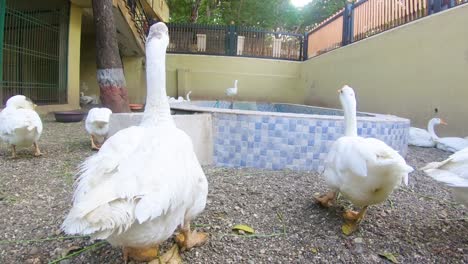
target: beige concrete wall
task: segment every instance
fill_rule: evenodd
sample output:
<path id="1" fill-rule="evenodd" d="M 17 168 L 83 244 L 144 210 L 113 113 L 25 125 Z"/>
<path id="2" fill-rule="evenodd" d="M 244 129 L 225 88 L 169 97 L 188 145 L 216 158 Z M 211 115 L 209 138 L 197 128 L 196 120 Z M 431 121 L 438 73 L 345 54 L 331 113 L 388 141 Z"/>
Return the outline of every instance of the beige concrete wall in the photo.
<path id="1" fill-rule="evenodd" d="M 390 31 L 305 61 L 302 68 L 303 86 L 308 104 L 331 107 L 340 107 L 336 92 L 342 85 L 347 84 L 355 88 L 358 100 L 358 107 L 360 111 L 383 113 L 410 118 L 414 126 L 425 127 L 428 119 L 432 118 L 436 107 L 439 111 L 438 116 L 445 118 L 449 125 L 438 130 L 440 135 L 451 135 L 468 136 L 467 114 L 468 107 L 468 4 L 414 22 Z"/>
<path id="2" fill-rule="evenodd" d="M 226 99 L 225 92 L 226 88 L 233 87 L 235 78 L 239 81 L 238 86 L 238 95 L 236 100 L 272 101 L 277 102 L 303 103 L 304 91 L 300 79 L 301 62 L 234 57 L 190 55 L 167 54 L 167 84 L 168 92 L 172 94 L 176 91 L 178 96 L 184 96 L 188 91 L 192 90 L 191 99 Z"/>

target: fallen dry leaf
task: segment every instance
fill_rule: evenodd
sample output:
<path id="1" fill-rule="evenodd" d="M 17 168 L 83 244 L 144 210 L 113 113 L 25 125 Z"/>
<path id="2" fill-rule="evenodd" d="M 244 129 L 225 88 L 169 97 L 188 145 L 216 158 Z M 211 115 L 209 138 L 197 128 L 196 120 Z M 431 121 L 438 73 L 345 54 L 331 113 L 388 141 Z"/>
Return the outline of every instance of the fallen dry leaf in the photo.
<path id="1" fill-rule="evenodd" d="M 247 225 L 239 224 L 237 225 L 236 225 L 231 229 L 234 231 L 244 231 L 244 232 L 249 234 L 253 234 L 255 233 L 254 229 Z"/>
<path id="2" fill-rule="evenodd" d="M 392 262 L 393 263 L 399 263 L 395 256 L 391 253 L 384 252 L 386 253 L 380 253 L 378 254 L 379 256 L 384 258 Z"/>

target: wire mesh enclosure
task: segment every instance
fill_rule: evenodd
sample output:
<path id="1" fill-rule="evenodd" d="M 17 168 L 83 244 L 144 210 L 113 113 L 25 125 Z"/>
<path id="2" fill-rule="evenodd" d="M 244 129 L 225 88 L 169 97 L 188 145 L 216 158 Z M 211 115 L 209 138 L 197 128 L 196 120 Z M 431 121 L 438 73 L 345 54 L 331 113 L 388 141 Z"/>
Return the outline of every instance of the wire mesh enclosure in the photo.
<path id="1" fill-rule="evenodd" d="M 68 36 L 68 14 L 69 10 L 67 1 L 56 2 L 52 1 L 49 6 L 45 0 L 40 6 L 25 0 L 6 0 L 6 6 L 2 4 L 4 15 L 3 34 L 2 52 L 3 50 L 1 97 L 3 105 L 9 97 L 18 94 L 22 94 L 30 98 L 37 104 L 52 104 L 67 103 L 67 58 Z M 5 0 L 1 1 L 5 4 Z"/>
<path id="2" fill-rule="evenodd" d="M 173 53 L 183 53 L 213 55 L 221 55 L 266 58 L 292 60 L 302 60 L 303 56 L 303 45 L 304 35 L 287 32 L 274 32 L 256 28 L 236 26 L 210 25 L 194 24 L 169 24 L 170 43 L 168 48 L 168 52 Z"/>

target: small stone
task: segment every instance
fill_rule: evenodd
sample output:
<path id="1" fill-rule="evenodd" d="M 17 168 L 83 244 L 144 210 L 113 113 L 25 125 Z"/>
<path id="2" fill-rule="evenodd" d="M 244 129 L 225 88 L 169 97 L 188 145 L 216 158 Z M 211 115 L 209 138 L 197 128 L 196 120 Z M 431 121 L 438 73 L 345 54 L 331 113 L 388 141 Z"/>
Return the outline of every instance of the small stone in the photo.
<path id="1" fill-rule="evenodd" d="M 265 250 L 263 249 L 261 249 L 260 252 L 260 254 L 265 254 Z"/>
<path id="2" fill-rule="evenodd" d="M 34 255 L 38 253 L 39 251 L 39 249 L 37 247 L 33 246 L 30 250 L 29 254 L 32 255 Z"/>
<path id="3" fill-rule="evenodd" d="M 358 237 L 354 239 L 354 242 L 358 244 L 363 243 L 363 238 L 359 237 Z"/>
<path id="4" fill-rule="evenodd" d="M 240 207 L 236 205 L 234 208 L 235 210 L 239 211 L 241 208 Z"/>
<path id="5" fill-rule="evenodd" d="M 41 258 L 33 258 L 32 259 L 28 259 L 24 262 L 26 263 L 29 264 L 40 264 L 42 263 L 40 259 Z"/>

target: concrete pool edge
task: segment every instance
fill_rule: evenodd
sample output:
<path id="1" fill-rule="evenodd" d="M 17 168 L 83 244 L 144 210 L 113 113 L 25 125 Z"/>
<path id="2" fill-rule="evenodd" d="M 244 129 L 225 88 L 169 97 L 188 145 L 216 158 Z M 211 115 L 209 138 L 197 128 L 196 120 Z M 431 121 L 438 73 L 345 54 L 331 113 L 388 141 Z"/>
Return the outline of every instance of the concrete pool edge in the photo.
<path id="1" fill-rule="evenodd" d="M 221 109 L 189 105 L 185 103 L 172 103 L 171 106 L 177 126 L 186 132 L 192 139 L 197 156 L 203 165 L 212 165 L 224 167 L 250 167 L 275 170 L 289 169 L 307 171 L 321 171 L 323 167 L 323 162 L 332 143 L 343 135 L 343 116 L 269 112 L 246 110 Z M 375 137 L 385 142 L 405 156 L 407 151 L 407 139 L 409 131 L 410 120 L 395 116 L 368 113 L 374 116 L 358 116 L 358 134 L 365 137 Z M 111 129 L 113 134 L 117 130 L 133 125 L 137 125 L 141 119 L 142 113 L 129 113 L 125 114 L 116 114 L 111 117 Z M 198 131 L 195 137 L 191 134 L 193 130 Z M 205 134 L 204 138 L 199 136 Z"/>
<path id="2" fill-rule="evenodd" d="M 307 114 L 291 113 L 275 112 L 271 112 L 248 110 L 232 109 L 228 109 L 209 107 L 204 107 L 195 105 L 188 102 L 178 102 L 176 103 L 171 103 L 171 109 L 177 112 L 192 112 L 215 113 L 237 114 L 242 115 L 274 116 L 281 117 L 305 118 L 328 119 L 339 120 L 343 120 L 343 116 L 333 115 Z M 386 122 L 389 121 L 408 123 L 410 123 L 409 119 L 404 118 L 393 115 L 377 114 L 376 113 L 362 112 L 359 111 L 358 113 L 368 115 L 370 116 L 357 116 L 358 121 Z M 328 108 L 286 103 L 282 103 L 280 104 L 307 107 L 311 107 L 319 109 L 330 110 L 342 110 L 340 109 Z"/>

